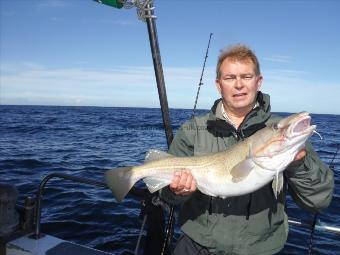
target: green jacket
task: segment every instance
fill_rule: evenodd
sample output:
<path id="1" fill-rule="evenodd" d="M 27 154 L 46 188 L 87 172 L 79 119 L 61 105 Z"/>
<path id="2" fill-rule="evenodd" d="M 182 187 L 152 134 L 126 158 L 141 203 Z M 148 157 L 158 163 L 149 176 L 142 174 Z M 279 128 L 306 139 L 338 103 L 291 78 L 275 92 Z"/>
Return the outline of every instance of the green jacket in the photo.
<path id="1" fill-rule="evenodd" d="M 196 242 L 207 247 L 212 251 L 224 251 L 228 254 L 274 254 L 282 249 L 286 241 L 288 233 L 288 227 L 287 216 L 285 212 L 285 188 L 276 199 L 272 190 L 272 183 L 269 184 L 250 194 L 225 199 L 208 196 L 198 191 L 189 196 L 177 196 L 167 187 L 160 192 L 163 199 L 172 204 L 181 204 L 182 206 L 179 216 L 179 223 L 183 232 Z M 269 96 L 260 92 L 257 97 L 258 105 L 250 112 L 237 130 L 223 119 L 220 108 L 221 100 L 217 100 L 209 113 L 189 120 L 178 129 L 170 148 L 169 153 L 178 156 L 196 156 L 225 150 L 242 139 L 251 135 L 279 118 L 271 115 Z M 285 182 L 292 197 L 299 206 L 309 211 L 318 212 L 328 206 L 331 200 L 334 184 L 332 172 L 318 157 L 309 142 L 306 147 L 307 155 L 301 162 L 295 163 L 285 170 Z"/>

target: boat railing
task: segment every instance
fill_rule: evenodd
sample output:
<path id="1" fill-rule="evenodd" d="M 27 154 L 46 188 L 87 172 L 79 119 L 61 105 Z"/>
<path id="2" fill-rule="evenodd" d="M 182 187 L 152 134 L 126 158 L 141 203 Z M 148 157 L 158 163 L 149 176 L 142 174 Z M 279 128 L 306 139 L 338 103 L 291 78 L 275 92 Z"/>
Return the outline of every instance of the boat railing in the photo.
<path id="1" fill-rule="evenodd" d="M 106 183 L 98 181 L 91 179 L 75 176 L 70 175 L 61 173 L 51 173 L 44 177 L 42 181 L 40 182 L 36 197 L 35 223 L 35 229 L 34 233 L 33 238 L 38 239 L 40 238 L 41 234 L 41 217 L 42 205 L 43 193 L 46 185 L 49 180 L 57 178 L 62 179 L 68 180 L 73 182 L 86 184 L 102 188 L 108 188 L 106 184 Z M 145 198 L 146 190 L 144 189 L 139 189 L 135 187 L 133 187 L 130 191 L 129 193 L 141 199 Z"/>
<path id="2" fill-rule="evenodd" d="M 319 219 L 316 222 L 315 226 L 315 230 L 320 231 L 324 231 L 340 234 L 340 228 L 338 227 L 329 226 L 325 224 Z M 313 224 L 308 222 L 304 222 L 298 219 L 290 218 L 288 220 L 289 225 L 301 227 L 309 229 L 312 229 L 313 225 Z"/>
<path id="3" fill-rule="evenodd" d="M 42 178 L 44 179 L 40 182 L 36 197 L 35 220 L 35 228 L 34 233 L 30 238 L 38 239 L 42 236 L 41 231 L 41 220 L 42 202 L 44 190 L 49 180 L 57 178 L 67 180 L 78 183 L 81 183 L 94 186 L 101 188 L 108 188 L 106 183 L 86 178 L 60 173 L 52 173 Z M 340 227 L 329 226 L 323 223 L 316 217 L 313 222 L 304 222 L 300 220 L 296 219 L 290 218 L 288 220 L 289 225 L 306 228 L 314 232 L 314 230 L 319 231 L 324 231 L 331 232 L 336 234 L 340 234 Z M 150 194 L 146 189 L 133 187 L 128 193 L 139 199 L 146 201 Z M 165 251 L 162 248 L 162 255 Z M 312 242 L 313 235 L 311 235 L 311 240 Z M 167 241 L 171 243 L 171 239 Z M 164 249 L 164 243 L 163 246 Z"/>

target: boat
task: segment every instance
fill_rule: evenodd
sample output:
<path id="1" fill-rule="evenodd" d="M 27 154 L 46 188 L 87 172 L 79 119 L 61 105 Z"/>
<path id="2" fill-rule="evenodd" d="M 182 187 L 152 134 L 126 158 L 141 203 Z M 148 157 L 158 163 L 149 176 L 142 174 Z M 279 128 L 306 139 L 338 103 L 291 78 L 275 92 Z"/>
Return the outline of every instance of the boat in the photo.
<path id="1" fill-rule="evenodd" d="M 41 232 L 41 215 L 43 195 L 46 185 L 51 179 L 60 179 L 73 182 L 105 189 L 107 188 L 106 184 L 95 180 L 77 177 L 71 175 L 56 173 L 52 173 L 43 178 L 38 188 L 35 198 L 28 197 L 22 205 L 16 201 L 16 191 L 15 187 L 2 186 L 3 189 L 9 190 L 8 195 L 5 200 L 7 206 L 11 208 L 10 212 L 14 212 L 11 217 L 20 219 L 17 223 L 13 223 L 8 232 L 0 237 L 0 255 L 42 255 L 61 254 L 65 255 L 74 254 L 84 254 L 105 255 L 109 253 L 98 250 L 54 237 Z M 134 187 L 129 193 L 143 202 L 141 208 L 143 219 L 140 238 L 138 240 L 134 254 L 140 254 L 142 250 L 144 254 L 161 254 L 163 255 L 170 254 L 172 241 L 172 237 L 174 232 L 175 208 L 166 204 L 159 199 L 157 195 L 151 195 L 148 191 Z M 173 134 L 171 125 L 165 85 L 156 28 L 154 9 L 152 0 L 133 0 L 129 1 L 111 0 L 93 0 L 95 1 L 116 8 L 129 8 L 136 7 L 139 18 L 146 22 L 148 30 L 156 80 L 167 144 L 169 146 L 173 138 Z M 327 231 L 340 234 L 340 228 L 331 226 L 323 225 L 318 219 L 318 215 L 315 215 L 313 222 L 303 222 L 298 219 L 289 219 L 289 224 L 311 230 L 310 231 L 309 253 L 312 254 L 313 244 L 313 240 L 315 231 Z M 144 232 L 145 225 L 148 225 L 144 246 L 140 246 L 141 237 Z M 166 225 L 163 224 L 165 215 L 167 216 Z M 197 100 L 198 92 L 194 109 L 195 111 Z M 211 34 L 208 40 L 210 44 Z"/>

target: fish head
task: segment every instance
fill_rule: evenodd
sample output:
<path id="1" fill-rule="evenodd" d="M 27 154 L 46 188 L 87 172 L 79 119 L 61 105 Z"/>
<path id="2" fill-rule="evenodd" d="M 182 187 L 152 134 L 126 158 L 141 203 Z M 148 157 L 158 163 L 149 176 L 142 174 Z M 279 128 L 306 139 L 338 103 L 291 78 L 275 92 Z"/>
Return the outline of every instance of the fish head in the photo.
<path id="1" fill-rule="evenodd" d="M 251 138 L 250 147 L 250 154 L 256 164 L 257 164 L 263 168 L 271 170 L 283 170 L 289 163 L 293 161 L 297 153 L 304 148 L 306 140 L 312 135 L 316 128 L 316 126 L 311 124 L 311 118 L 307 112 L 302 112 L 300 113 L 294 114 L 280 120 L 255 133 Z"/>

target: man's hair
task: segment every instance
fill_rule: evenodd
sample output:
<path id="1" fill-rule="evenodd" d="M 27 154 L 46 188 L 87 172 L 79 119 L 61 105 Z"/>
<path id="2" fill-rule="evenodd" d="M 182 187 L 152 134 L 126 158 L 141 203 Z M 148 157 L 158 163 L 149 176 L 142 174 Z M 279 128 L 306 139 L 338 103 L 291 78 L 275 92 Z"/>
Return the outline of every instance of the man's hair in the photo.
<path id="1" fill-rule="evenodd" d="M 222 62 L 226 59 L 230 60 L 234 62 L 238 61 L 239 62 L 246 62 L 250 61 L 254 64 L 255 70 L 254 70 L 256 75 L 260 75 L 260 66 L 257 58 L 254 52 L 248 47 L 244 45 L 240 44 L 236 44 L 226 48 L 222 49 L 218 58 L 218 60 L 216 68 L 216 79 L 220 79 L 220 69 Z"/>

